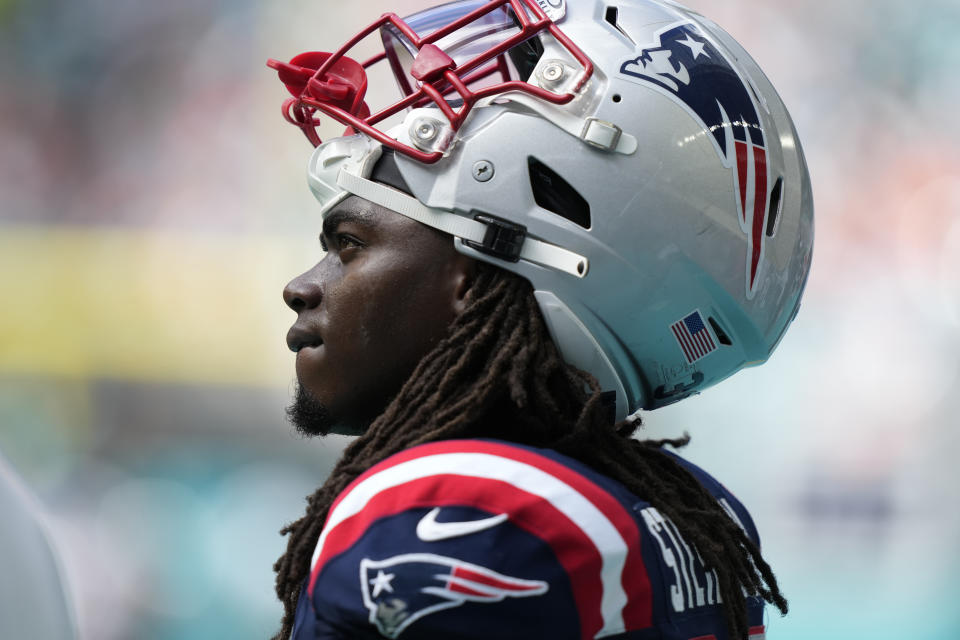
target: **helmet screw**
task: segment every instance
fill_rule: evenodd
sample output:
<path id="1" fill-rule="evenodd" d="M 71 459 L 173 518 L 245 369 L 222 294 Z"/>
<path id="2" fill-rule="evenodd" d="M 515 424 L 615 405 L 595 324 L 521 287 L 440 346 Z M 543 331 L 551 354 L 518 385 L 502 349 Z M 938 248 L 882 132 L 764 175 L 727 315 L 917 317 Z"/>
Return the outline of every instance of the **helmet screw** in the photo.
<path id="1" fill-rule="evenodd" d="M 420 141 L 426 142 L 435 138 L 438 132 L 438 128 L 436 123 L 429 119 L 421 119 L 414 122 L 413 130 L 415 137 Z"/>
<path id="2" fill-rule="evenodd" d="M 564 76 L 564 69 L 562 64 L 558 62 L 549 62 L 542 70 L 540 75 L 543 80 L 551 83 L 559 81 Z"/>
<path id="3" fill-rule="evenodd" d="M 485 182 L 490 180 L 494 174 L 494 165 L 490 162 L 485 160 L 481 160 L 474 163 L 472 170 L 472 174 L 475 180 L 479 182 Z"/>

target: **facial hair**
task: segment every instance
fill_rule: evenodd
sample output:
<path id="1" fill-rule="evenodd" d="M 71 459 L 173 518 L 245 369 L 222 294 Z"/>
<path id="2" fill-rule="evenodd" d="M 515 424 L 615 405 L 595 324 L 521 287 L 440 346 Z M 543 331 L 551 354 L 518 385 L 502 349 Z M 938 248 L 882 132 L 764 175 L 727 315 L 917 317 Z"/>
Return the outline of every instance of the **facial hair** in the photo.
<path id="1" fill-rule="evenodd" d="M 298 383 L 292 403 L 286 409 L 287 419 L 302 436 L 324 436 L 329 435 L 335 425 L 326 406 L 310 394 L 303 386 Z"/>

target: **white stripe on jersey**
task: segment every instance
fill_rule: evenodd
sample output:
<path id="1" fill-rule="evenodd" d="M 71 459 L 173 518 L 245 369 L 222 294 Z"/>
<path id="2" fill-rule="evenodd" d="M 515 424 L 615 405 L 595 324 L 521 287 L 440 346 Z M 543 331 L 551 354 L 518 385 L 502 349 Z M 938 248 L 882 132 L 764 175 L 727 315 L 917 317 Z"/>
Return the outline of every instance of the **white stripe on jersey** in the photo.
<path id="1" fill-rule="evenodd" d="M 329 515 L 314 552 L 311 565 L 316 565 L 328 534 L 343 521 L 363 510 L 368 501 L 384 490 L 415 480 L 433 475 L 450 474 L 503 481 L 523 491 L 539 496 L 569 518 L 592 542 L 600 555 L 602 563 L 601 578 L 602 582 L 601 609 L 603 625 L 596 638 L 623 632 L 625 628 L 622 611 L 628 601 L 621 582 L 627 553 L 627 545 L 617 529 L 602 512 L 574 488 L 544 471 L 526 463 L 486 453 L 445 453 L 416 458 L 385 469 L 367 478 L 352 488 Z"/>

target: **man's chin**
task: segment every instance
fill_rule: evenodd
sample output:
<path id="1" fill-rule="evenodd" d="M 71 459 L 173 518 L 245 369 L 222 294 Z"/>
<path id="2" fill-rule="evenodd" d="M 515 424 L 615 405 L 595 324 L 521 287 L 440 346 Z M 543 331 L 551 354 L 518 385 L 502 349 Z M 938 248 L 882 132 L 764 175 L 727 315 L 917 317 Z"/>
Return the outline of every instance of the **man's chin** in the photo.
<path id="1" fill-rule="evenodd" d="M 334 431 L 335 424 L 326 406 L 311 394 L 301 385 L 297 383 L 294 397 L 291 403 L 286 409 L 287 419 L 302 436 L 324 436 Z"/>
<path id="2" fill-rule="evenodd" d="M 300 384 L 297 384 L 293 400 L 286 410 L 288 420 L 300 434 L 308 437 L 334 434 L 354 436 L 362 434 L 365 429 L 345 424 L 339 421 L 332 415 L 327 407 Z"/>

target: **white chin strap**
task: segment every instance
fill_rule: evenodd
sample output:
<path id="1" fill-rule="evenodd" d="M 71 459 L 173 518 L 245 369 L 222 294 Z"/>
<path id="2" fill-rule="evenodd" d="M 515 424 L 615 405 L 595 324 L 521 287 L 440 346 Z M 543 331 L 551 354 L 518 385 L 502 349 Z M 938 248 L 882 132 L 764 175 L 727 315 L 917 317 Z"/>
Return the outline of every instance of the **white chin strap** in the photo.
<path id="1" fill-rule="evenodd" d="M 473 219 L 442 209 L 428 207 L 412 196 L 380 183 L 367 179 L 382 151 L 381 145 L 360 134 L 333 139 L 322 144 L 315 151 L 308 166 L 308 181 L 313 192 L 321 204 L 321 215 L 352 194 L 458 238 L 475 250 L 496 259 L 511 262 L 522 260 L 558 270 L 582 279 L 589 272 L 588 258 L 564 248 L 527 235 L 525 228 L 483 213 Z"/>
<path id="2" fill-rule="evenodd" d="M 484 246 L 492 227 L 486 223 L 455 214 L 446 210 L 428 207 L 415 198 L 386 185 L 351 174 L 345 167 L 340 169 L 337 178 L 337 185 L 346 191 L 426 225 L 480 246 Z M 589 266 L 587 258 L 569 250 L 525 235 L 517 258 L 559 270 L 579 278 L 586 276 Z"/>

